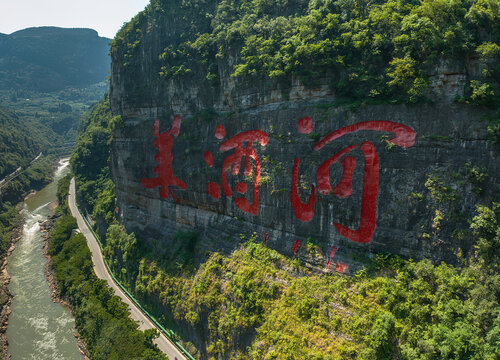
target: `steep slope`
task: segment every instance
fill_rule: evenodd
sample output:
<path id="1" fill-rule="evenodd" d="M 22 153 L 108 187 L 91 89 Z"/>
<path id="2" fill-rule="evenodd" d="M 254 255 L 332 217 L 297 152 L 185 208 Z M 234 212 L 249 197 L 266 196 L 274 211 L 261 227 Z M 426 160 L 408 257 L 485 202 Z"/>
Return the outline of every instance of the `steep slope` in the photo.
<path id="1" fill-rule="evenodd" d="M 4 180 L 0 186 L 0 206 L 15 204 L 23 199 L 30 189 L 38 189 L 50 181 L 51 165 L 50 148 L 57 145 L 58 137 L 52 130 L 37 122 L 31 122 L 19 117 L 13 112 L 7 109 L 0 107 L 0 181 Z M 24 170 L 20 173 L 16 170 L 20 167 Z M 38 157 L 41 152 L 42 156 Z"/>
<path id="2" fill-rule="evenodd" d="M 122 124 L 113 133 L 112 169 L 121 221 L 130 229 L 150 239 L 194 228 L 199 230 L 207 248 L 231 250 L 237 245 L 235 234 L 263 234 L 269 245 L 291 256 L 297 239 L 302 243 L 310 236 L 320 243 L 325 255 L 315 266 L 325 267 L 331 247 L 337 247 L 340 258 L 353 250 L 361 254 L 383 250 L 414 258 L 454 259 L 456 250 L 470 251 L 472 239 L 454 240 L 451 234 L 475 213 L 474 198 L 492 199 L 500 171 L 493 143 L 489 140 L 487 116 L 499 120 L 493 109 L 498 100 L 498 28 L 496 7 L 480 1 L 468 2 L 379 2 L 362 9 L 354 2 L 330 1 L 256 2 L 242 1 L 194 1 L 170 4 L 156 0 L 121 30 L 113 42 L 110 102 L 114 115 L 122 115 Z M 462 181 L 472 170 L 490 175 Z M 484 192 L 473 193 L 474 181 L 479 181 Z M 429 220 L 442 213 L 441 227 Z M 238 142 L 250 140 L 247 145 L 228 144 L 230 138 Z M 241 170 L 237 164 L 245 158 L 249 160 Z M 498 125 L 489 129 L 498 135 Z M 225 176 L 230 166 L 233 174 Z"/>
<path id="3" fill-rule="evenodd" d="M 4 108 L 0 108 L 0 179 L 2 179 L 8 174 L 14 171 L 17 167 L 26 165 L 42 151 L 47 150 L 52 139 L 56 137 L 54 133 L 40 124 L 32 124 L 19 117 L 13 112 Z"/>
<path id="4" fill-rule="evenodd" d="M 77 201 L 83 206 L 90 211 L 91 215 L 97 220 L 98 232 L 100 236 L 104 237 L 108 224 L 112 222 L 114 215 L 114 185 L 110 177 L 109 170 L 109 166 L 111 131 L 116 119 L 112 117 L 108 99 L 104 98 L 90 109 L 81 120 L 80 127 L 80 132 L 71 159 L 72 168 L 76 177 Z"/>
<path id="5" fill-rule="evenodd" d="M 107 75 L 109 67 L 109 59 L 108 55 L 110 39 L 99 37 L 96 31 L 89 29 L 65 29 L 53 27 L 39 27 L 26 29 L 0 37 L 0 89 L 17 89 L 47 91 L 55 91 L 68 87 L 82 87 L 103 81 Z"/>
<path id="6" fill-rule="evenodd" d="M 495 359 L 498 355 L 499 303 L 498 278 L 499 260 L 498 153 L 499 135 L 498 96 L 499 14 L 493 1 L 298 1 L 193 0 L 174 2 L 153 0 L 148 8 L 126 25 L 113 41 L 110 103 L 112 115 L 96 108 L 74 158 L 79 164 L 82 198 L 92 199 L 92 189 L 106 189 L 106 195 L 86 202 L 100 229 L 108 225 L 105 254 L 120 278 L 165 325 L 173 328 L 192 352 L 202 359 L 262 359 L 285 358 L 312 359 Z M 123 227 L 102 219 L 109 216 L 113 186 L 106 181 L 107 165 L 93 166 L 90 155 L 104 143 L 111 138 L 110 165 L 116 196 L 116 217 Z"/>

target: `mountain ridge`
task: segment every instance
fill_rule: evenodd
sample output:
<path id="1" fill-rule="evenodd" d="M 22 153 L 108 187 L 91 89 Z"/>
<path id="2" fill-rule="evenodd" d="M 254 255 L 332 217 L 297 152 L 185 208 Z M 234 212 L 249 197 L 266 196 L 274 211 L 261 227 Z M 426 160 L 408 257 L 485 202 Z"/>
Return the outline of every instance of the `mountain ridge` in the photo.
<path id="1" fill-rule="evenodd" d="M 84 87 L 102 81 L 107 75 L 110 63 L 108 54 L 110 39 L 99 37 L 97 31 L 90 29 L 70 29 L 54 27 L 33 27 L 17 31 L 9 35 L 3 34 L 0 38 L 0 89 L 28 89 L 38 91 L 57 91 L 69 87 Z"/>
<path id="2" fill-rule="evenodd" d="M 5 35 L 10 36 L 30 35 L 43 32 L 51 33 L 52 32 L 66 32 L 68 33 L 73 32 L 77 33 L 82 34 L 86 32 L 90 34 L 99 36 L 97 31 L 93 29 L 89 28 L 65 28 L 54 26 L 35 26 L 15 31 L 9 34 Z M 112 39 L 107 39 L 110 40 Z"/>

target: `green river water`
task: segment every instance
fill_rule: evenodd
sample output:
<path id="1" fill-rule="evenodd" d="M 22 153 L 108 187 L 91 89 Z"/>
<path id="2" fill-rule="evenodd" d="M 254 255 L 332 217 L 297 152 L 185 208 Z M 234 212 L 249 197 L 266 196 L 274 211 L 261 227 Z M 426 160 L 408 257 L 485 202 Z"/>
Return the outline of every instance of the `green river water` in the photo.
<path id="1" fill-rule="evenodd" d="M 74 320 L 69 311 L 60 305 L 51 301 L 51 293 L 43 270 L 46 260 L 43 254 L 43 245 L 39 221 L 43 222 L 51 213 L 47 205 L 56 200 L 57 181 L 69 172 L 69 166 L 68 159 L 63 159 L 59 163 L 53 182 L 25 202 L 23 213 L 25 222 L 22 237 L 17 244 L 16 248 L 9 258 L 8 271 L 11 276 L 10 290 L 15 296 L 12 301 L 11 312 L 7 329 L 7 336 L 9 343 L 9 352 L 14 360 L 32 359 L 41 360 L 62 360 L 83 359 L 78 350 L 77 342 L 74 336 Z"/>

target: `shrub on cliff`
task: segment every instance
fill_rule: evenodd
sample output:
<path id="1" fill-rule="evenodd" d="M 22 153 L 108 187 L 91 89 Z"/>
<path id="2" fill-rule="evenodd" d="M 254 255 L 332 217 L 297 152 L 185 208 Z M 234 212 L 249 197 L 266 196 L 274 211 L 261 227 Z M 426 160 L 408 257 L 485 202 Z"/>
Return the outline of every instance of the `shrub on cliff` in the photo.
<path id="1" fill-rule="evenodd" d="M 177 323 L 203 332 L 206 340 L 202 345 L 209 356 L 227 358 L 250 359 L 279 358 L 316 359 L 497 359 L 500 347 L 500 293 L 498 269 L 500 262 L 498 252 L 486 245 L 496 243 L 500 228 L 497 223 L 498 209 L 479 206 L 477 216 L 472 220 L 471 229 L 480 239 L 476 253 L 466 260 L 466 265 L 460 268 L 445 264 L 435 265 L 428 260 L 418 262 L 408 261 L 392 256 L 378 256 L 374 258 L 370 270 L 362 272 L 351 278 L 336 276 L 311 276 L 293 261 L 260 243 L 248 242 L 229 256 L 214 253 L 193 275 L 176 274 L 162 268 L 148 256 L 138 262 L 135 284 L 136 293 L 144 299 L 158 299 L 152 302 L 151 311 L 169 311 Z M 180 333 L 184 340 L 188 340 L 190 335 Z M 157 301 L 161 301 L 164 309 L 158 307 Z"/>
<path id="2" fill-rule="evenodd" d="M 118 119 L 112 117 L 108 98 L 107 96 L 98 103 L 93 106 L 84 116 L 81 121 L 81 128 L 76 142 L 76 146 L 71 158 L 71 165 L 76 178 L 77 198 L 80 204 L 95 218 L 99 217 L 109 224 L 113 221 L 114 215 L 114 185 L 109 176 L 110 143 L 111 137 L 111 129 Z"/>
<path id="3" fill-rule="evenodd" d="M 441 60 L 450 60 L 464 68 L 471 59 L 479 57 L 483 68 L 482 79 L 496 84 L 491 89 L 498 98 L 498 69 L 500 33 L 500 15 L 497 2 L 489 0 L 426 0 L 422 1 L 404 0 L 375 1 L 295 0 L 270 1 L 232 0 L 223 1 L 207 0 L 175 1 L 153 0 L 147 8 L 122 28 L 113 41 L 111 53 L 126 71 L 133 73 L 138 69 L 141 50 L 152 29 L 160 31 L 157 35 L 163 47 L 163 52 L 156 54 L 158 75 L 166 79 L 195 76 L 210 86 L 217 85 L 221 67 L 227 67 L 234 77 L 250 80 L 258 78 L 288 81 L 292 75 L 301 78 L 306 84 L 328 74 L 331 79 L 330 86 L 341 96 L 353 99 L 365 99 L 370 98 L 403 100 L 413 102 L 420 101 L 426 93 L 429 75 Z M 411 67 L 403 71 L 397 71 L 402 59 Z M 170 25 L 174 18 L 176 26 Z"/>

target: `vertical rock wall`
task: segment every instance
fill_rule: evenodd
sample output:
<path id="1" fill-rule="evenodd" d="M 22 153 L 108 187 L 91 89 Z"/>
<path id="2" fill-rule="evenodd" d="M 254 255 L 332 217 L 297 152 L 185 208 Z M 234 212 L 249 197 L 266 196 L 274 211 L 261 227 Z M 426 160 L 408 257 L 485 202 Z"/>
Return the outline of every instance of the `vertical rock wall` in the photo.
<path id="1" fill-rule="evenodd" d="M 336 259 L 352 263 L 375 252 L 392 252 L 406 257 L 454 260 L 457 249 L 469 250 L 471 241 L 460 234 L 468 227 L 467 220 L 473 216 L 476 203 L 491 198 L 498 189 L 499 164 L 496 151 L 488 140 L 486 116 L 488 109 L 453 103 L 454 97 L 463 95 L 465 80 L 473 71 L 443 60 L 429 77 L 434 104 L 342 106 L 329 86 L 333 75 L 326 73 L 307 86 L 295 77 L 283 82 L 241 79 L 231 76 L 237 55 L 217 59 L 218 76 L 216 85 L 204 77 L 205 72 L 194 68 L 191 76 L 168 80 L 159 78 L 160 56 L 166 45 L 178 42 L 186 24 L 172 17 L 168 22 L 154 19 L 130 58 L 126 62 L 113 52 L 110 100 L 114 115 L 121 115 L 123 122 L 113 133 L 112 154 L 112 174 L 115 184 L 120 219 L 127 228 L 161 251 L 168 251 L 174 234 L 181 230 L 197 230 L 202 240 L 198 249 L 232 251 L 241 239 L 252 236 L 291 256 L 308 241 L 318 245 L 321 255 L 306 259 L 312 267 L 324 268 L 334 246 Z M 320 141 L 341 128 L 344 135 L 320 146 Z M 480 184 L 470 173 L 473 167 L 486 175 Z M 312 126 L 298 126 L 299 120 L 309 117 Z M 297 168 L 294 182 L 294 164 Z"/>
<path id="2" fill-rule="evenodd" d="M 256 106 L 251 100 L 241 102 L 238 111 L 230 112 L 231 107 L 192 112 L 169 101 L 170 92 L 165 93 L 167 100 L 163 106 L 136 107 L 132 104 L 120 107 L 114 102 L 114 112 L 123 115 L 123 125 L 114 132 L 112 154 L 112 172 L 115 183 L 120 218 L 128 230 L 135 231 L 143 241 L 163 241 L 165 250 L 176 231 L 195 229 L 201 234 L 203 249 L 229 251 L 238 245 L 242 233 L 246 237 L 253 235 L 289 256 L 310 237 L 320 248 L 325 256 L 310 261 L 312 266 L 325 267 L 331 247 L 337 247 L 336 258 L 349 262 L 358 256 L 384 251 L 415 258 L 452 259 L 458 247 L 469 248 L 467 239 L 456 240 L 453 236 L 455 230 L 467 227 L 466 219 L 472 217 L 477 197 L 466 175 L 468 164 L 489 169 L 488 183 L 483 186 L 490 189 L 481 196 L 490 196 L 498 177 L 499 165 L 492 145 L 488 142 L 485 123 L 478 120 L 485 114 L 482 110 L 468 106 L 444 104 L 407 106 L 403 105 L 366 106 L 356 109 L 348 109 L 331 105 L 332 95 L 321 93 L 321 88 L 306 91 L 291 88 L 304 99 L 264 103 Z M 363 194 L 370 190 L 364 187 L 367 176 L 366 155 L 361 146 L 368 143 L 373 145 L 379 165 L 378 181 L 374 185 L 376 191 L 374 232 L 354 241 L 343 235 L 336 223 L 356 231 L 362 221 L 369 221 L 370 206 L 363 204 Z M 410 128 L 416 135 L 414 144 L 405 148 L 391 142 L 395 134 L 388 131 L 362 129 L 348 133 L 315 151 L 320 140 L 336 130 L 358 124 L 379 124 L 381 120 Z M 260 166 L 257 206 L 253 187 L 256 183 L 257 163 L 250 155 L 248 142 L 243 142 L 239 159 L 240 171 L 232 173 L 227 165 L 233 161 L 236 150 L 222 144 L 238 134 L 247 134 L 260 129 L 266 136 L 266 140 L 255 138 L 251 142 Z M 326 195 L 317 170 L 332 156 L 349 147 L 355 148 L 332 164 L 328 173 L 332 191 Z M 347 186 L 342 193 L 334 188 L 341 183 L 348 184 L 349 176 L 342 161 L 347 157 L 355 160 L 350 194 Z M 297 191 L 300 201 L 293 201 L 292 194 L 294 160 L 298 158 Z M 298 121 L 307 117 L 311 119 L 313 130 L 308 134 L 299 133 Z M 301 206 L 309 212 L 301 221 L 299 206 L 310 202 L 312 185 L 315 189 L 314 207 Z M 222 188 L 224 164 L 228 168 L 227 181 L 231 196 Z M 273 90 L 265 94 L 250 94 L 239 98 L 272 98 Z M 197 89 L 185 89 L 185 99 L 194 99 Z M 178 136 L 172 126 L 175 114 L 180 116 Z M 244 175 L 245 158 L 250 158 L 251 174 Z M 445 215 L 438 226 L 432 221 L 436 216 L 436 210 Z M 166 157 L 171 146 L 171 162 L 154 157 L 158 154 Z M 258 208 L 255 215 L 248 206 L 252 204 Z M 158 126 L 156 138 L 154 127 L 156 118 Z M 122 98 L 115 91 L 112 98 Z M 154 170 L 157 166 L 162 180 Z M 218 130 L 225 129 L 225 136 Z"/>

